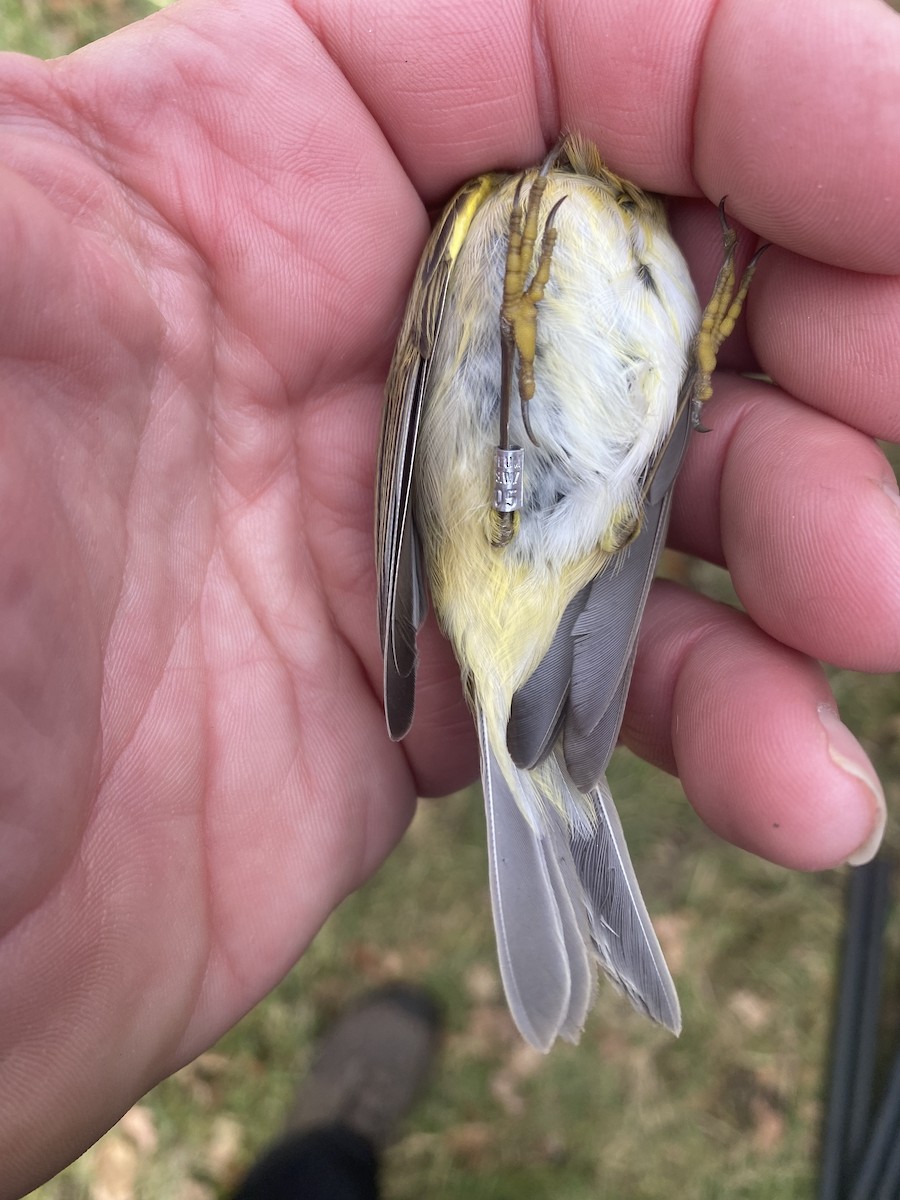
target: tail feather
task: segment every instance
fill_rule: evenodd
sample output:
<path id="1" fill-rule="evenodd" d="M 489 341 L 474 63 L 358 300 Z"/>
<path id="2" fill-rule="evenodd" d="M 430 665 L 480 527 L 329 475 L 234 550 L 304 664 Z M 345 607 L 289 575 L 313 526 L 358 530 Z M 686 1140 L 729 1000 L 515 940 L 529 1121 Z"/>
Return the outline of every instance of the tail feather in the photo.
<path id="1" fill-rule="evenodd" d="M 558 809 L 535 793 L 534 823 L 523 813 L 489 740 L 484 715 L 477 714 L 488 833 L 491 892 L 501 974 L 511 1013 L 523 1037 L 538 1049 L 547 1051 L 558 1035 L 574 1042 L 579 1036 L 594 994 L 595 959 L 638 1009 L 677 1033 L 681 1027 L 677 996 L 638 887 L 615 809 L 604 780 L 589 796 L 596 809 L 596 819 L 574 818 L 570 824 Z M 514 767 L 510 759 L 506 769 L 521 782 L 523 796 L 537 788 L 533 774 Z M 562 789 L 572 791 L 572 814 L 583 808 L 585 796 L 576 796 L 563 768 L 559 766 Z"/>
<path id="2" fill-rule="evenodd" d="M 576 830 L 571 834 L 570 845 L 578 876 L 584 889 L 595 954 L 604 970 L 629 998 L 635 1008 L 649 1016 L 677 1035 L 681 1028 L 681 1013 L 677 993 L 640 891 L 617 813 L 607 783 L 603 778 L 590 795 L 595 806 L 596 827 L 589 831 Z"/>
<path id="3" fill-rule="evenodd" d="M 545 860 L 559 910 L 564 916 L 563 923 L 564 945 L 570 972 L 570 990 L 568 1006 L 565 1017 L 558 1030 L 558 1036 L 573 1043 L 578 1042 L 596 991 L 596 974 L 589 948 L 593 939 L 584 906 L 580 902 L 580 882 L 561 822 L 554 822 L 541 839 Z"/>
<path id="4" fill-rule="evenodd" d="M 590 934 L 577 893 L 581 886 L 561 828 L 554 829 L 551 821 L 542 837 L 537 835 L 517 804 L 487 738 L 483 715 L 478 718 L 488 836 L 491 894 L 501 974 L 510 1010 L 523 1037 L 539 1050 L 548 1051 L 558 1035 L 576 1041 L 584 1022 L 593 990 L 593 977 L 585 937 Z"/>

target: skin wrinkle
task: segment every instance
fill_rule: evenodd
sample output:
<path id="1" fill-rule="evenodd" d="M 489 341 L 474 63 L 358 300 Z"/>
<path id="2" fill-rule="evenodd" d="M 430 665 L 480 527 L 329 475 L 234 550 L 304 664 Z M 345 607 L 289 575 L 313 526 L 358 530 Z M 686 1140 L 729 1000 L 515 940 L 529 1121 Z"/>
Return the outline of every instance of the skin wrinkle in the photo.
<path id="1" fill-rule="evenodd" d="M 170 1040 L 172 1056 L 183 1065 L 194 1055 L 182 1056 L 182 1047 L 189 1045 L 190 1029 L 204 1009 L 207 983 L 214 962 L 218 963 L 224 954 L 224 939 L 214 936 L 215 914 L 213 879 L 209 855 L 197 855 L 196 871 L 200 876 L 197 893 L 203 900 L 202 919 L 194 924 L 193 937 L 198 926 L 204 931 L 203 948 L 197 959 L 197 968 L 191 977 L 192 983 L 183 991 L 182 1020 L 172 1032 Z M 211 735 L 212 723 L 210 713 L 210 688 L 203 684 L 203 725 L 207 734 L 202 742 L 204 749 L 196 765 L 197 779 L 197 822 L 203 844 L 208 845 L 212 842 L 209 815 L 209 798 L 211 794 L 208 781 L 212 774 L 210 763 L 216 742 Z M 170 1074 L 160 1046 L 155 1062 L 152 1086 Z M 202 621 L 199 627 L 200 649 L 203 653 L 203 626 Z M 198 608 L 202 609 L 202 599 L 198 596 Z"/>
<path id="2" fill-rule="evenodd" d="M 206 271 L 210 271 L 209 258 L 202 253 L 196 240 L 187 235 L 189 231 L 178 228 L 175 222 L 149 203 L 147 199 L 137 194 L 126 174 L 120 170 L 121 145 L 117 146 L 120 154 L 113 154 L 108 134 L 103 136 L 91 111 L 94 105 L 81 100 L 77 87 L 82 80 L 82 72 L 72 70 L 68 57 L 44 64 L 51 73 L 50 78 L 58 80 L 57 90 L 62 102 L 60 110 L 44 111 L 44 118 L 56 125 L 60 114 L 69 114 L 72 119 L 64 127 L 75 149 L 88 148 L 95 166 L 119 186 L 116 195 L 117 207 L 131 212 L 137 227 L 142 230 L 149 221 L 177 241 L 180 252 L 189 247 L 193 249 Z M 116 235 L 115 246 L 131 250 L 131 241 Z M 129 265 L 140 272 L 143 264 L 129 253 Z M 96 219 L 99 209 L 95 207 L 89 210 L 85 208 Z M 172 66 L 176 76 L 180 69 L 178 62 Z M 152 278 L 152 273 L 141 272 L 145 278 Z M 209 131 L 204 128 L 203 137 L 209 138 Z"/>
<path id="3" fill-rule="evenodd" d="M 310 796 L 323 789 L 315 783 L 314 772 L 322 767 L 320 738 L 314 722 L 299 719 L 310 709 L 310 696 L 308 691 L 304 694 L 305 681 L 287 660 L 281 659 L 288 680 L 294 709 L 298 716 L 297 726 L 300 733 L 291 759 L 285 771 L 282 787 L 276 795 L 284 792 L 294 795 Z M 372 805 L 361 803 L 354 806 L 356 810 L 362 809 L 364 820 L 364 836 L 357 852 L 342 864 L 341 878 L 331 877 L 330 896 L 333 900 L 347 894 L 357 880 L 369 874 L 374 867 L 369 861 L 368 848 L 371 842 Z M 327 804 L 320 804 L 307 811 L 307 817 L 312 816 L 311 828 L 325 831 L 329 840 L 334 837 L 337 823 Z M 345 656 L 349 649 L 349 643 L 343 638 L 344 652 L 337 654 L 336 692 L 341 693 L 341 681 L 347 671 Z M 329 774 L 341 776 L 343 769 L 338 758 L 331 757 L 329 761 Z M 365 670 L 357 655 L 350 651 L 351 662 L 355 661 L 361 676 L 365 677 Z M 300 781 L 297 787 L 290 787 L 289 783 L 296 773 Z M 380 699 L 375 706 L 380 715 Z M 332 633 L 336 629 L 331 622 Z M 340 714 L 334 716 L 340 722 Z"/>
<path id="4" fill-rule="evenodd" d="M 224 532 L 216 544 L 222 566 L 227 572 L 246 611 L 252 618 L 257 634 L 287 670 L 287 665 L 274 633 L 273 624 L 279 617 L 279 613 L 273 613 L 271 619 L 264 619 L 260 613 L 260 607 L 247 578 L 256 579 L 256 572 L 252 563 L 247 563 L 241 547 L 232 549 L 233 542 L 240 541 L 240 536 L 235 534 L 235 527 L 241 524 L 244 516 L 249 514 L 258 507 L 256 503 L 247 503 L 242 500 L 229 510 L 234 520 L 227 526 L 223 526 Z M 305 587 L 318 584 L 315 574 L 311 572 L 302 580 L 296 580 L 295 588 L 299 588 L 301 581 Z M 322 594 L 317 586 L 317 599 L 323 609 Z M 276 481 L 272 481 L 271 487 L 276 487 Z M 216 661 L 207 657 L 208 662 Z M 218 488 L 215 494 L 220 495 Z"/>
<path id="5" fill-rule="evenodd" d="M 81 818 L 73 827 L 77 832 L 77 837 L 72 842 L 69 852 L 54 859 L 56 865 L 53 871 L 42 875 L 48 885 L 39 894 L 35 893 L 33 901 L 17 911 L 11 924 L 0 923 L 0 937 L 5 941 L 22 934 L 23 928 L 33 916 L 47 905 L 52 905 L 69 878 L 74 865 L 82 859 L 84 841 L 97 811 L 102 806 L 99 790 L 92 800 L 81 806 Z M 4 817 L 0 827 L 4 832 L 4 840 L 8 840 L 9 821 Z M 96 778 L 96 754 L 90 771 L 92 778 Z M 89 783 L 83 790 L 88 793 Z"/>
<path id="6" fill-rule="evenodd" d="M 556 70 L 551 45 L 547 37 L 546 0 L 530 0 L 531 7 L 532 49 L 532 74 L 535 97 L 535 105 L 541 125 L 541 131 L 545 145 L 550 145 L 558 134 L 560 123 L 560 104 L 559 93 L 556 83 Z"/>
<path id="7" fill-rule="evenodd" d="M 207 983 L 213 976 L 220 987 L 222 972 L 242 993 L 246 991 L 250 977 L 247 970 L 240 970 L 234 957 L 240 953 L 239 947 L 232 948 L 231 939 L 211 936 L 208 943 L 210 948 L 205 958 L 206 966 L 192 1016 L 201 1009 Z M 295 667 L 289 664 L 277 646 L 277 640 L 264 622 L 260 622 L 257 608 L 239 585 L 240 572 L 232 570 L 231 575 L 245 610 L 254 615 L 257 633 L 274 656 L 285 688 L 290 695 L 293 708 L 298 714 L 304 706 L 299 703 L 301 689 Z M 292 794 L 311 795 L 310 778 L 304 777 L 299 789 L 290 785 L 296 765 L 317 763 L 316 745 L 304 747 L 302 732 L 282 776 L 281 785 L 266 797 L 266 802 L 273 804 L 279 795 Z M 208 751 L 205 759 L 207 779 L 215 776 L 213 757 L 223 738 L 214 734 L 218 724 L 209 714 L 209 688 L 205 688 L 207 727 L 211 732 L 207 739 Z M 203 870 L 207 881 L 209 928 L 213 928 L 212 915 L 216 908 L 213 878 L 204 854 Z M 216 839 L 210 831 L 207 799 L 211 793 L 210 787 L 204 787 L 202 805 L 204 824 L 207 830 L 206 845 L 214 844 Z M 185 1062 L 198 1051 L 189 1038 L 189 1024 L 185 1025 L 184 1036 L 178 1044 Z M 219 675 L 218 655 L 203 651 L 206 661 L 213 664 L 214 673 Z M 225 567 L 230 560 L 224 539 L 220 546 L 221 564 Z M 267 656 L 254 654 L 253 659 L 264 663 Z M 308 772 L 300 771 L 301 776 L 308 776 Z M 303 723 L 297 726 L 302 731 Z"/>
<path id="8" fill-rule="evenodd" d="M 715 500 L 708 507 L 715 520 L 714 541 L 719 553 L 705 559 L 715 565 L 727 568 L 722 547 L 721 524 L 721 501 L 723 480 L 732 451 L 733 443 L 742 423 L 746 419 L 748 412 L 764 404 L 761 396 L 758 400 L 748 401 L 743 405 L 739 419 L 729 423 L 722 450 L 716 457 L 716 474 L 714 486 L 710 491 Z M 685 543 L 677 536 L 678 522 L 674 519 L 666 542 L 674 549 L 684 549 Z M 716 433 L 714 424 L 710 424 L 708 433 L 698 433 L 702 437 L 722 435 Z M 676 498 L 681 480 L 675 484 Z M 710 421 L 714 421 L 714 414 L 706 414 Z M 711 474 L 707 470 L 707 479 L 712 479 Z"/>
<path id="9" fill-rule="evenodd" d="M 760 348 L 761 364 L 789 394 L 872 436 L 896 440 L 900 434 L 897 406 L 892 403 L 895 369 L 890 360 L 896 339 L 892 337 L 900 289 L 896 278 L 866 275 L 807 260 L 780 250 L 769 255 L 769 270 L 762 282 L 763 302 L 753 309 L 749 328 Z M 782 296 L 782 281 L 802 279 L 807 299 L 804 308 L 786 307 Z"/>
<path id="10" fill-rule="evenodd" d="M 70 87 L 71 69 L 67 57 L 47 63 L 48 78 L 53 80 L 60 105 L 42 114 L 45 118 L 65 131 L 74 149 L 89 149 L 91 159 L 100 171 L 117 182 L 122 192 L 130 194 L 130 190 L 125 182 L 115 171 L 116 159 L 110 152 L 109 140 L 102 138 L 96 123 L 91 117 L 88 104 L 83 103 L 78 93 Z M 68 117 L 64 125 L 59 122 Z"/>
<path id="11" fill-rule="evenodd" d="M 128 523 L 125 519 L 122 524 L 122 535 L 124 542 L 114 593 L 107 605 L 109 618 L 104 627 L 96 630 L 98 645 L 101 658 L 100 675 L 102 681 L 97 699 L 97 716 L 95 759 L 92 775 L 100 787 L 107 772 L 104 768 L 106 749 L 103 715 L 108 697 L 108 672 L 109 648 L 123 591 L 128 557 Z M 79 561 L 86 588 L 90 590 L 88 581 L 89 575 L 82 556 Z M 136 460 L 129 475 L 129 497 L 133 483 L 136 466 Z M 77 534 L 69 522 L 73 541 L 77 541 Z"/>
<path id="12" fill-rule="evenodd" d="M 700 193 L 705 194 L 697 176 L 696 163 L 696 143 L 697 115 L 701 100 L 703 68 L 713 24 L 721 11 L 722 0 L 710 0 L 708 11 L 699 51 L 694 61 L 691 89 L 693 100 L 690 110 L 688 126 L 688 160 L 691 166 L 692 176 Z M 718 203 L 722 198 L 707 197 L 714 203 Z M 742 315 L 742 324 L 746 329 L 746 315 Z"/>
<path id="13" fill-rule="evenodd" d="M 136 507 L 135 489 L 142 467 L 142 458 L 146 451 L 148 437 L 173 399 L 171 395 L 161 405 L 153 406 L 152 402 L 148 403 L 146 420 L 138 438 L 126 495 L 122 506 L 124 535 L 126 542 L 122 572 L 115 612 L 120 613 L 119 602 L 127 582 L 134 577 L 133 528 L 142 523 L 135 520 Z M 129 730 L 124 731 L 124 741 L 102 773 L 105 780 L 137 735 L 164 678 L 181 633 L 195 608 L 203 587 L 202 581 L 197 590 L 197 597 L 188 603 L 182 617 L 170 630 L 171 635 L 165 655 L 161 659 L 158 669 L 148 688 L 142 690 L 142 703 L 135 713 Z M 104 684 L 101 707 L 109 703 L 109 692 L 121 686 L 121 680 L 108 671 L 109 645 L 108 640 L 104 650 Z M 114 636 L 115 620 L 109 629 L 109 639 Z M 131 617 L 125 614 L 126 629 Z"/>
<path id="14" fill-rule="evenodd" d="M 99 779 L 101 788 L 106 784 L 111 774 L 138 737 L 150 709 L 163 686 L 181 635 L 200 606 L 201 585 L 196 598 L 187 605 L 183 614 L 174 625 L 166 622 L 171 634 L 166 652 L 157 669 L 142 692 L 140 707 L 136 708 L 132 720 L 125 729 L 119 728 L 116 748 L 108 758 L 105 751 Z M 101 711 L 111 703 L 110 693 L 119 690 L 122 681 L 113 670 L 107 670 L 108 648 L 104 655 L 104 683 L 100 703 Z M 122 586 L 129 577 L 129 562 L 131 558 L 131 539 L 129 535 Z M 132 524 L 126 520 L 125 525 L 126 535 Z M 115 623 L 110 631 L 110 640 L 115 632 Z M 120 644 L 124 635 L 120 633 L 117 638 Z M 127 622 L 131 619 L 127 616 L 123 619 Z M 117 710 L 121 714 L 121 706 L 117 706 Z M 101 731 L 105 725 L 101 721 Z"/>
<path id="15" fill-rule="evenodd" d="M 342 642 L 351 654 L 361 677 L 367 679 L 373 691 L 373 697 L 377 697 L 380 711 L 380 679 L 377 692 L 364 660 L 356 649 L 356 639 L 352 636 L 353 630 L 342 627 L 342 623 L 337 619 L 333 609 L 329 609 L 321 582 L 324 577 L 321 554 L 328 549 L 323 540 L 321 552 L 319 548 L 319 541 L 315 538 L 307 538 L 307 544 L 314 569 L 312 573 L 313 579 L 322 608 L 328 615 L 328 623 L 331 636 Z M 315 519 L 312 501 L 308 500 L 298 506 L 298 517 L 304 525 Z M 296 476 L 301 482 L 304 477 L 301 465 L 300 445 L 296 437 L 293 441 L 297 466 Z M 412 774 L 412 765 L 407 757 L 408 768 Z M 339 655 L 339 666 L 343 669 L 342 659 Z"/>
<path id="16" fill-rule="evenodd" d="M 302 666 L 296 659 L 287 657 L 278 637 L 275 623 L 280 613 L 274 612 L 271 620 L 260 620 L 259 605 L 253 588 L 241 582 L 247 575 L 247 568 L 240 557 L 233 559 L 228 546 L 229 539 L 224 539 L 221 548 L 225 565 L 229 566 L 232 577 L 247 608 L 258 623 L 259 632 L 291 678 L 295 681 L 293 691 L 296 692 L 300 678 L 317 675 L 319 660 L 327 661 L 336 637 L 340 635 L 330 611 L 322 581 L 323 575 L 315 538 L 308 537 L 304 532 L 310 521 L 311 501 L 301 499 L 295 509 L 301 535 L 297 544 L 306 544 L 309 549 L 309 563 L 301 555 L 299 575 L 294 584 L 295 593 L 313 588 L 317 618 L 326 615 L 329 632 L 328 645 L 324 646 L 324 630 L 318 625 L 315 630 L 305 629 L 302 641 L 307 651 Z M 297 439 L 292 439 L 295 478 L 302 484 L 303 478 L 300 449 Z M 283 473 L 280 469 L 271 479 L 268 487 L 278 490 Z M 242 504 L 244 512 L 257 505 Z M 306 612 L 311 610 L 307 601 Z M 314 651 L 311 657 L 308 650 Z"/>

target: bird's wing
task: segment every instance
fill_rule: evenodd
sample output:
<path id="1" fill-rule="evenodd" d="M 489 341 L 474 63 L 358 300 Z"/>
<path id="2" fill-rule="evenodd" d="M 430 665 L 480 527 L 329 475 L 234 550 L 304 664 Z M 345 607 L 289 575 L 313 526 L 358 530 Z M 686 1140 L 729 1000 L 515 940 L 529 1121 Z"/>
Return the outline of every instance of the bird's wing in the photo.
<path id="1" fill-rule="evenodd" d="M 412 481 L 422 406 L 426 398 L 431 359 L 441 323 L 448 286 L 460 249 L 476 211 L 497 184 L 497 176 L 486 175 L 466 184 L 449 204 L 431 234 L 417 272 L 387 380 L 376 491 L 376 561 L 378 565 L 378 616 L 384 663 L 384 701 L 389 734 L 396 740 L 406 735 L 413 717 L 417 660 L 416 635 L 428 610 L 422 554 L 411 513 Z"/>
<path id="2" fill-rule="evenodd" d="M 563 614 L 550 645 L 534 672 L 513 697 L 506 741 L 516 766 L 530 769 L 546 758 L 562 735 L 565 762 L 573 783 L 587 792 L 603 777 L 617 739 L 633 665 L 639 624 L 666 535 L 673 486 L 687 446 L 692 425 L 693 371 L 689 371 L 681 392 L 676 418 L 667 440 L 647 470 L 640 526 L 634 538 L 621 550 L 607 559 L 599 573 L 572 599 Z"/>

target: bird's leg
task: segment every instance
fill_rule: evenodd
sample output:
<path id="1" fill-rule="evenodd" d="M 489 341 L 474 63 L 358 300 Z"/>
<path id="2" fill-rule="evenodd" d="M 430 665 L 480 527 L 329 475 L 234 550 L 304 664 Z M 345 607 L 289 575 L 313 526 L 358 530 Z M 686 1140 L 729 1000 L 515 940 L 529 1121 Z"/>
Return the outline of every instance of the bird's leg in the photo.
<path id="1" fill-rule="evenodd" d="M 716 366 L 718 352 L 723 343 L 732 332 L 740 314 L 757 265 L 768 244 L 758 249 L 746 268 L 737 287 L 734 265 L 737 237 L 726 216 L 723 199 L 719 206 L 724 248 L 724 260 L 718 274 L 711 297 L 703 312 L 700 327 L 694 342 L 694 356 L 697 372 L 692 397 L 694 426 L 699 428 L 700 407 L 712 396 L 711 376 Z"/>
<path id="2" fill-rule="evenodd" d="M 553 221 L 562 199 L 553 206 L 545 222 L 536 267 L 529 280 L 535 252 L 541 204 L 548 178 L 542 173 L 532 182 L 524 209 L 521 202 L 522 180 L 516 188 L 510 220 L 500 320 L 501 344 L 500 441 L 495 457 L 494 476 L 494 508 L 498 515 L 493 543 L 498 546 L 507 545 L 515 533 L 514 513 L 522 506 L 522 478 L 523 450 L 510 444 L 510 426 L 514 365 L 518 355 L 517 384 L 523 423 L 530 442 L 539 445 L 530 424 L 528 405 L 535 392 L 534 365 L 537 342 L 537 306 L 542 301 L 550 273 L 551 260 L 557 236 Z"/>

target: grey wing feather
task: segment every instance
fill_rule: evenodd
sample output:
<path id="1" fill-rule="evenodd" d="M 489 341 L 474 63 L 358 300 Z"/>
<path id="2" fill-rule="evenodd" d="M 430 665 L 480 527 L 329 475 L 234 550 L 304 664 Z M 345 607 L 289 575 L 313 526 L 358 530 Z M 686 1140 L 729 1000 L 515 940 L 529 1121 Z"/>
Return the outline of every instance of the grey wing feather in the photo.
<path id="1" fill-rule="evenodd" d="M 582 726 L 574 719 L 568 722 L 565 731 L 564 754 L 573 782 L 582 790 L 589 790 L 605 773 L 618 739 L 636 655 L 638 627 L 668 528 L 673 486 L 685 454 L 694 419 L 687 402 L 693 390 L 693 376 L 691 372 L 681 392 L 681 407 L 669 442 L 657 460 L 647 490 L 645 522 L 635 541 L 623 551 L 624 567 L 635 587 L 632 603 L 636 604 L 629 634 L 630 650 L 614 691 L 608 691 L 615 678 L 615 662 L 610 662 L 608 671 L 599 670 L 596 677 L 607 686 L 584 687 L 579 698 L 585 700 L 585 710 L 593 710 Z M 593 668 L 588 655 L 593 646 L 606 647 L 607 660 L 614 640 L 604 636 L 602 625 L 604 614 L 611 615 L 620 602 L 627 618 L 629 597 L 603 593 L 600 589 L 607 576 L 600 576 L 595 582 L 597 593 L 591 588 L 591 594 L 583 608 L 585 615 L 574 631 L 577 647 L 573 659 L 580 654 L 584 662 L 578 661 L 578 678 L 588 686 Z M 587 610 L 597 613 L 593 621 L 588 621 Z M 573 719 L 577 701 L 573 698 Z"/>
<path id="2" fill-rule="evenodd" d="M 667 530 L 673 484 L 685 452 L 691 429 L 690 392 L 691 376 L 682 389 L 675 424 L 648 477 L 642 524 L 637 536 L 568 604 L 545 657 L 513 698 L 507 743 L 516 764 L 532 768 L 548 756 L 562 732 L 567 769 L 578 789 L 589 790 L 604 773 L 617 740 L 633 664 L 639 624 Z"/>
<path id="3" fill-rule="evenodd" d="M 590 794 L 596 808 L 596 829 L 576 831 L 571 835 L 571 849 L 577 872 L 587 896 L 594 949 L 603 969 L 626 994 L 636 1008 L 677 1034 L 681 1027 L 681 1013 L 676 991 L 641 895 L 624 839 L 624 834 L 606 783 L 604 779 Z"/>
<path id="4" fill-rule="evenodd" d="M 570 695 L 563 733 L 564 753 L 569 774 L 579 790 L 589 790 L 605 772 L 617 741 L 635 657 L 639 624 L 667 532 L 671 493 L 656 508 L 647 508 L 641 530 L 612 566 L 593 581 L 588 600 L 573 630 L 573 659 Z"/>
<path id="5" fill-rule="evenodd" d="M 655 460 L 645 485 L 646 503 L 657 506 L 671 492 L 687 451 L 692 431 L 698 425 L 698 418 L 694 408 L 694 392 L 697 380 L 697 369 L 692 364 L 680 390 L 675 420 L 668 440 Z"/>
<path id="6" fill-rule="evenodd" d="M 522 769 L 531 769 L 546 758 L 552 749 L 562 728 L 571 680 L 574 650 L 572 631 L 588 597 L 590 585 L 586 585 L 570 602 L 564 612 L 549 648 L 532 674 L 513 696 L 507 730 L 507 747 L 515 764 Z"/>
<path id="7" fill-rule="evenodd" d="M 388 377 L 376 489 L 376 556 L 379 572 L 378 603 L 379 628 L 384 659 L 384 697 L 388 730 L 394 740 L 405 736 L 413 717 L 417 661 L 416 636 L 428 609 L 421 550 L 411 511 L 416 446 L 434 344 L 440 327 L 453 261 L 447 248 L 460 211 L 476 182 L 461 189 L 434 229 L 422 257 Z"/>
<path id="8" fill-rule="evenodd" d="M 403 426 L 395 432 L 395 448 L 403 451 L 401 460 L 393 463 L 391 481 L 379 482 L 379 497 L 384 486 L 392 503 L 380 539 L 379 623 L 384 661 L 384 696 L 388 728 L 393 739 L 403 738 L 411 725 L 414 706 L 417 659 L 416 637 L 427 610 L 427 598 L 421 562 L 421 551 L 410 511 L 412 468 L 426 364 L 422 361 L 408 380 L 409 394 L 401 412 Z"/>
<path id="9" fill-rule="evenodd" d="M 592 582 L 588 599 L 573 630 L 575 644 L 570 702 L 566 725 L 588 734 L 595 728 L 617 692 L 632 656 L 647 595 L 665 539 L 671 502 L 671 490 L 685 451 L 690 427 L 690 410 L 685 404 L 666 446 L 655 461 L 646 497 L 641 527 L 636 536 Z"/>
<path id="10" fill-rule="evenodd" d="M 566 726 L 562 748 L 569 775 L 576 787 L 581 791 L 589 791 L 605 773 L 617 744 L 631 680 L 637 649 L 635 642 L 617 688 L 595 727 L 584 733 L 572 724 Z"/>
<path id="11" fill-rule="evenodd" d="M 477 718 L 482 756 L 482 771 L 487 824 L 491 893 L 500 967 L 510 1011 L 523 1037 L 539 1050 L 548 1051 L 557 1036 L 576 1038 L 582 1027 L 592 996 L 593 976 L 587 949 L 590 937 L 578 878 L 558 814 L 548 813 L 540 834 L 535 832 L 519 808 L 488 742 L 482 713 Z"/>

